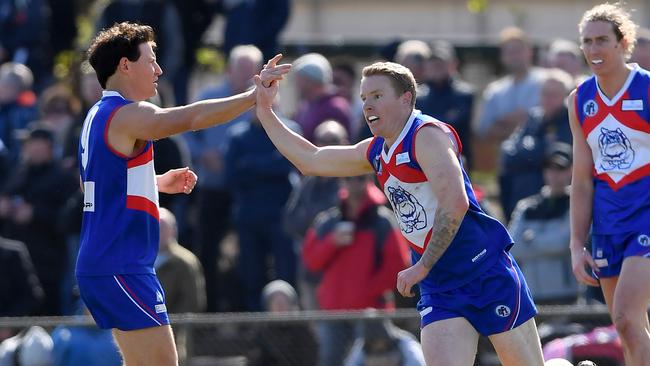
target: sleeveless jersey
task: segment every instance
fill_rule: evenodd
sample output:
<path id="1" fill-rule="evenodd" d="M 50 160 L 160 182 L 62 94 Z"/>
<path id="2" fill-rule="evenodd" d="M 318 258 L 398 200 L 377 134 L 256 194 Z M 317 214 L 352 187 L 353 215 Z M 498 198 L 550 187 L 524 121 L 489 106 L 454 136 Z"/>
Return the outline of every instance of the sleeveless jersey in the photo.
<path id="1" fill-rule="evenodd" d="M 578 86 L 575 99 L 576 114 L 587 142 L 591 150 L 594 166 L 593 179 L 594 189 L 592 230 L 594 234 L 607 235 L 646 230 L 650 222 L 650 108 L 648 96 L 650 85 L 650 73 L 634 64 L 626 82 L 617 95 L 610 100 L 599 89 L 595 75 Z"/>
<path id="2" fill-rule="evenodd" d="M 460 153 L 462 147 L 456 132 L 448 125 L 415 110 L 410 117 L 395 143 L 386 152 L 384 138 L 377 136 L 371 141 L 367 153 L 367 157 L 373 168 L 380 184 L 391 204 L 402 234 L 409 244 L 413 263 L 419 260 L 431 237 L 438 200 L 434 195 L 426 177 L 416 159 L 415 146 L 416 135 L 425 125 L 433 125 L 443 130 L 450 138 Z M 476 278 L 496 263 L 503 250 L 511 245 L 513 241 L 505 228 L 500 222 L 484 213 L 476 200 L 469 178 L 461 165 L 465 190 L 469 200 L 469 207 L 456 235 L 445 252 L 420 284 L 421 295 L 451 290 L 469 282 Z"/>
<path id="3" fill-rule="evenodd" d="M 76 271 L 77 275 L 101 275 L 154 273 L 153 265 L 158 251 L 159 235 L 158 192 L 153 162 L 153 144 L 149 140 L 138 153 L 128 157 L 114 150 L 108 143 L 108 129 L 114 114 L 119 108 L 132 102 L 123 98 L 119 93 L 112 91 L 105 91 L 101 100 L 90 109 L 83 125 L 80 141 L 78 157 L 84 192 L 83 217 L 79 252 Z"/>

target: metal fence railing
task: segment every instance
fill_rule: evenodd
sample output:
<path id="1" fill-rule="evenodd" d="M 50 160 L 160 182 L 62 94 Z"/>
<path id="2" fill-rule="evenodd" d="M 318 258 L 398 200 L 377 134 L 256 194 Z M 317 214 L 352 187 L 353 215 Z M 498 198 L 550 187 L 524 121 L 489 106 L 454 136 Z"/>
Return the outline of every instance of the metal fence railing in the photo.
<path id="1" fill-rule="evenodd" d="M 345 331 L 334 338 L 346 344 L 344 348 L 349 348 L 351 342 L 358 333 L 358 325 L 365 322 L 388 319 L 401 328 L 418 336 L 420 316 L 414 309 L 399 309 L 391 312 L 377 311 L 342 311 L 338 312 L 306 311 L 287 313 L 202 313 L 174 314 L 170 316 L 176 337 L 182 364 L 191 366 L 220 365 L 255 365 L 253 360 L 262 352 L 275 352 L 285 359 L 282 364 L 308 366 L 306 359 L 315 360 L 318 349 L 317 335 L 319 324 L 347 324 Z M 606 307 L 599 305 L 574 305 L 572 306 L 539 306 L 540 312 L 536 318 L 538 324 L 558 324 L 579 323 L 588 328 L 611 324 Z M 32 326 L 41 326 L 50 332 L 57 327 L 81 327 L 94 326 L 92 319 L 86 316 L 74 316 L 72 317 L 14 317 L 0 318 L 0 328 L 16 331 Z M 493 350 L 486 339 L 481 338 L 476 365 L 499 365 Z"/>

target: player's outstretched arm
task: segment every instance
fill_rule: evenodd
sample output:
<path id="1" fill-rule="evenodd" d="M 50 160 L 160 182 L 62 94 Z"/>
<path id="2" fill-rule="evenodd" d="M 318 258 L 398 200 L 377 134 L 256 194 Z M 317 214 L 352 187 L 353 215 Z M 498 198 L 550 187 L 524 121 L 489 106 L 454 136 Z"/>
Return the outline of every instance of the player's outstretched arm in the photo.
<path id="1" fill-rule="evenodd" d="M 256 75 L 255 80 L 257 91 L 257 115 L 269 137 L 281 153 L 288 159 L 305 175 L 332 176 L 349 176 L 365 174 L 372 172 L 372 168 L 365 155 L 371 139 L 364 140 L 353 146 L 335 146 L 317 147 L 307 140 L 292 131 L 284 125 L 274 112 L 272 108 L 273 102 L 278 90 L 278 82 L 274 82 L 268 87 L 263 86 L 261 78 Z"/>
<path id="2" fill-rule="evenodd" d="M 593 180 L 592 173 L 594 168 L 591 151 L 578 120 L 575 110 L 576 91 L 574 90 L 568 98 L 568 106 L 569 120 L 573 138 L 573 158 L 572 179 L 570 199 L 570 205 L 571 235 L 570 244 L 573 272 L 579 282 L 592 286 L 598 286 L 598 282 L 586 272 L 587 265 L 597 272 L 597 267 L 591 255 L 585 248 L 592 218 L 593 200 Z"/>
<path id="3" fill-rule="evenodd" d="M 154 140 L 170 136 L 179 133 L 192 130 L 198 130 L 230 121 L 253 106 L 256 100 L 255 95 L 255 89 L 229 97 L 224 98 L 204 100 L 182 106 L 169 108 L 161 108 L 147 102 L 138 102 L 126 105 L 118 110 L 113 118 L 109 132 L 114 138 L 126 140 Z M 262 71 L 261 76 L 266 84 L 282 79 L 290 70 L 291 64 L 278 65 L 274 62 L 272 66 L 268 66 Z M 279 60 L 282 55 L 278 55 L 268 63 L 275 59 Z"/>
<path id="4" fill-rule="evenodd" d="M 399 272 L 397 282 L 397 289 L 404 296 L 413 297 L 412 287 L 423 279 L 448 248 L 457 232 L 468 208 L 469 202 L 464 187 L 464 182 L 461 168 L 457 156 L 457 152 L 446 133 L 434 126 L 426 126 L 416 136 L 416 158 L 428 180 L 429 185 L 438 201 L 431 237 L 419 261 L 411 267 Z"/>

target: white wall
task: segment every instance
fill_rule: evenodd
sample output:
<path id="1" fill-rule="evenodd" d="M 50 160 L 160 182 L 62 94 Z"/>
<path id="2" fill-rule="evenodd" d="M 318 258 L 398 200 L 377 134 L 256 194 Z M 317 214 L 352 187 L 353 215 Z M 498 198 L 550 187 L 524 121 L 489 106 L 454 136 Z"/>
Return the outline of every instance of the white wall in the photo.
<path id="1" fill-rule="evenodd" d="M 467 10 L 467 0 L 321 0 L 294 0 L 291 19 L 282 36 L 284 40 L 290 43 L 382 43 L 397 37 L 426 39 L 441 38 L 450 40 L 457 44 L 494 43 L 501 28 L 512 25 L 518 25 L 528 32 L 533 40 L 546 43 L 555 38 L 577 38 L 577 24 L 583 12 L 601 1 L 575 0 L 527 0 L 523 1 L 505 0 L 486 0 L 489 8 L 483 13 L 477 15 Z M 639 24 L 650 25 L 650 3 L 646 0 L 628 0 L 628 8 L 638 9 L 633 13 L 633 17 Z"/>

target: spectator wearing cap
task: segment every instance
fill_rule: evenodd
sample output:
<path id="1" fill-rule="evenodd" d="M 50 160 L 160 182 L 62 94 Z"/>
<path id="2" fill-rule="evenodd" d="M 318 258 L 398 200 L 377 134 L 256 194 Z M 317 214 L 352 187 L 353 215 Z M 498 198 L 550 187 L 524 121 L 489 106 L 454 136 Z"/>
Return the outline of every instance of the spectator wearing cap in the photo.
<path id="1" fill-rule="evenodd" d="M 373 319 L 367 321 L 362 324 L 362 335 L 356 339 L 344 363 L 345 366 L 373 366 L 377 365 L 386 366 L 425 366 L 425 362 L 421 346 L 413 335 L 397 327 L 389 319 Z"/>
<path id="2" fill-rule="evenodd" d="M 637 63 L 641 67 L 646 70 L 650 70 L 650 29 L 644 27 L 640 27 L 637 31 L 637 35 L 636 44 L 633 52 L 630 58 L 630 62 Z"/>
<path id="3" fill-rule="evenodd" d="M 318 346 L 310 327 L 306 323 L 283 322 L 281 323 L 266 323 L 257 327 L 251 338 L 251 344 L 256 345 L 249 350 L 248 356 L 250 366 L 289 366 L 316 365 Z M 295 289 L 288 282 L 281 280 L 275 280 L 268 283 L 262 290 L 262 302 L 266 311 L 272 316 L 279 313 L 285 313 L 299 310 L 298 296 Z"/>
<path id="4" fill-rule="evenodd" d="M 537 194 L 519 201 L 513 214 L 509 229 L 515 243 L 510 251 L 518 262 L 530 288 L 535 302 L 539 304 L 566 304 L 575 303 L 579 295 L 577 283 L 572 273 L 571 259 L 569 250 L 570 232 L 569 202 L 572 160 L 572 147 L 568 144 L 559 142 L 552 145 L 544 160 L 543 176 L 545 185 Z"/>
<path id="5" fill-rule="evenodd" d="M 543 184 L 542 166 L 544 159 L 544 154 L 549 145 L 557 141 L 572 143 L 572 138 L 568 120 L 568 114 L 565 99 L 574 86 L 572 76 L 559 69 L 552 69 L 547 71 L 546 78 L 542 85 L 540 106 L 529 110 L 527 120 L 506 140 L 501 144 L 500 157 L 498 169 L 500 194 L 500 201 L 504 214 L 505 219 L 509 220 L 516 203 L 521 199 L 537 193 Z"/>
<path id="6" fill-rule="evenodd" d="M 556 39 L 550 44 L 547 56 L 547 63 L 549 68 L 558 68 L 570 74 L 574 80 L 575 87 L 586 78 L 585 65 L 583 56 L 578 44 L 573 41 L 562 39 Z"/>
<path id="7" fill-rule="evenodd" d="M 337 94 L 333 82 L 333 72 L 330 63 L 323 55 L 316 53 L 310 53 L 296 59 L 293 64 L 296 89 L 300 99 L 294 119 L 300 126 L 303 132 L 303 136 L 310 141 L 314 141 L 314 131 L 319 124 L 326 120 L 332 119 L 342 124 L 350 134 L 352 113 L 350 103 L 343 97 Z"/>
<path id="8" fill-rule="evenodd" d="M 32 258 L 36 272 L 45 293 L 45 303 L 35 314 L 42 315 L 61 315 L 61 282 L 67 263 L 65 242 L 56 219 L 65 203 L 72 193 L 78 190 L 78 181 L 65 172 L 54 155 L 53 147 L 54 135 L 48 130 L 36 127 L 24 134 L 20 162 L 14 173 L 0 191 L 0 234 L 7 238 L 21 241 L 25 243 Z"/>
<path id="9" fill-rule="evenodd" d="M 458 71 L 458 62 L 455 51 L 452 45 L 445 41 L 435 41 L 430 46 L 430 57 L 426 62 L 425 77 L 424 82 L 418 90 L 416 103 L 416 107 L 424 113 L 451 125 L 457 132 L 462 144 L 462 152 L 468 162 L 472 163 L 471 144 L 471 125 L 475 91 L 473 86 L 460 79 Z"/>

